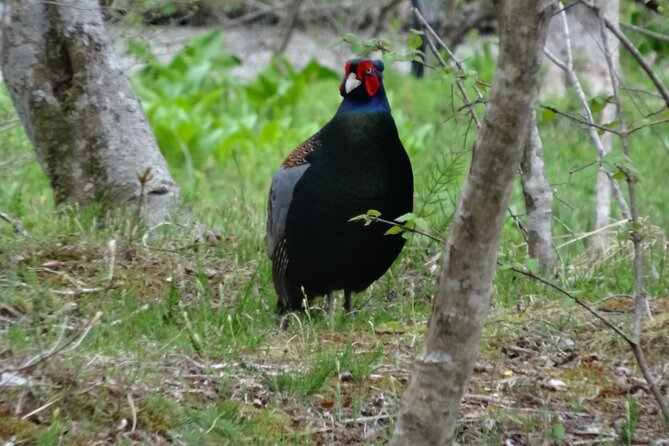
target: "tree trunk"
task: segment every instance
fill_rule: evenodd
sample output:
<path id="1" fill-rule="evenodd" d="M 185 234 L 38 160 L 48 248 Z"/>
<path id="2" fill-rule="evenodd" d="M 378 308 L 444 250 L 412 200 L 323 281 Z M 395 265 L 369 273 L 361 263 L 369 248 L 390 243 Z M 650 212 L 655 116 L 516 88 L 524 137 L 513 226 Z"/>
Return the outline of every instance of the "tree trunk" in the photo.
<path id="1" fill-rule="evenodd" d="M 542 271 L 546 272 L 550 271 L 554 263 L 554 254 L 551 227 L 553 194 L 547 178 L 544 161 L 542 142 L 535 123 L 533 122 L 525 145 L 521 167 L 521 181 L 527 213 L 526 224 L 528 236 L 528 249 L 530 257 L 537 260 Z"/>
<path id="2" fill-rule="evenodd" d="M 13 101 L 26 132 L 36 151 L 38 160 L 49 179 L 57 203 L 75 203 L 86 205 L 94 202 L 101 203 L 105 209 L 138 202 L 142 192 L 137 175 L 150 167 L 152 179 L 142 188 L 145 195 L 143 211 L 150 222 L 162 220 L 178 200 L 179 191 L 158 148 L 138 98 L 134 95 L 114 53 L 104 29 L 97 0 L 61 0 L 54 2 L 35 0 L 14 0 L 6 3 L 9 7 L 9 25 L 5 27 L 2 37 L 2 70 Z"/>
<path id="3" fill-rule="evenodd" d="M 583 82 L 585 91 L 592 97 L 602 94 L 612 95 L 613 91 L 600 33 L 595 31 L 599 25 L 599 20 L 595 13 L 587 6 L 582 4 L 575 4 L 566 10 L 571 38 L 571 44 L 574 57 L 574 66 Z M 612 189 L 610 179 L 603 171 L 599 171 L 596 180 L 595 226 L 598 230 L 610 224 L 611 202 Z M 547 47 L 562 60 L 566 60 L 566 45 L 560 17 L 556 16 L 551 24 Z M 567 80 L 562 69 L 551 63 L 548 68 L 546 78 L 551 84 L 548 89 L 561 96 L 565 91 Z M 597 2 L 606 17 L 614 23 L 618 23 L 619 0 L 606 0 Z M 620 75 L 619 52 L 619 41 L 607 30 L 607 40 L 616 68 L 616 72 Z M 603 110 L 599 120 L 601 125 L 615 121 L 615 104 L 608 104 Z M 608 233 L 600 232 L 594 237 L 592 248 L 601 253 L 608 244 Z M 605 156 L 611 151 L 613 139 L 611 134 L 605 133 L 601 138 Z M 561 78 L 560 82 L 554 81 Z"/>
<path id="4" fill-rule="evenodd" d="M 539 85 L 539 73 L 549 21 L 555 5 L 554 0 L 505 0 L 497 3 L 500 26 L 500 53 L 489 105 L 482 128 L 477 138 L 471 167 L 461 193 L 453 224 L 445 246 L 438 290 L 434 301 L 423 352 L 417 358 L 412 381 L 404 393 L 391 445 L 430 445 L 449 444 L 457 418 L 460 400 L 468 384 L 478 352 L 482 328 L 489 306 L 500 236 L 512 186 L 531 122 L 531 107 Z"/>
<path id="5" fill-rule="evenodd" d="M 412 6 L 418 10 L 423 16 L 431 27 L 437 31 L 440 27 L 440 10 L 442 5 L 440 0 L 411 0 Z M 429 50 L 427 52 L 426 39 L 424 38 L 419 49 L 423 55 L 423 60 L 419 61 L 413 61 L 412 64 L 411 72 L 413 76 L 419 79 L 424 77 L 425 68 L 425 64 L 429 62 L 431 56 Z M 422 29 L 422 26 L 417 22 L 414 16 L 414 29 Z"/>

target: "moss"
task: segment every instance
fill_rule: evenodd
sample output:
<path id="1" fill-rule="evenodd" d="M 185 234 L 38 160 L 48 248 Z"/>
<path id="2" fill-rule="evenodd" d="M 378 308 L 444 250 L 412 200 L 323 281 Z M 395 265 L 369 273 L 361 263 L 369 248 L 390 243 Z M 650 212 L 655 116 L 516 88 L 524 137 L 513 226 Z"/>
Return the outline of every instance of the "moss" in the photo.
<path id="1" fill-rule="evenodd" d="M 8 439 L 14 437 L 16 437 L 17 442 L 24 442 L 31 443 L 37 440 L 40 436 L 46 432 L 47 428 L 42 425 L 38 425 L 30 421 L 5 413 L 0 413 L 0 438 Z"/>

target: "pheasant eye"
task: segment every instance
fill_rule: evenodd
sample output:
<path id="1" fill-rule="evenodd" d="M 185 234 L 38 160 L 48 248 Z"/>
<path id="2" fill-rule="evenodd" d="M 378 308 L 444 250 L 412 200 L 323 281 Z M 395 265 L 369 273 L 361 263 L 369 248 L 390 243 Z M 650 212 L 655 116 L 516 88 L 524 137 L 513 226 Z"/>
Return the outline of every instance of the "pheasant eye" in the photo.
<path id="1" fill-rule="evenodd" d="M 369 66 L 366 70 L 367 75 L 368 74 L 371 74 L 372 72 L 372 68 L 370 67 Z"/>

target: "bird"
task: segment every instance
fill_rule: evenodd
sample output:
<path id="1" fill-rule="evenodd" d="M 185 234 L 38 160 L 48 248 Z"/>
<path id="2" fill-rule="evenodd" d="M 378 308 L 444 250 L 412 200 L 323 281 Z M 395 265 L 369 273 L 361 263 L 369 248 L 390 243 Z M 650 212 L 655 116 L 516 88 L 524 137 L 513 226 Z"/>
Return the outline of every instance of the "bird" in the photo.
<path id="1" fill-rule="evenodd" d="M 392 220 L 413 210 L 413 173 L 410 160 L 398 134 L 383 83 L 384 63 L 379 60 L 356 58 L 345 62 L 345 74 L 338 89 L 343 99 L 332 119 L 320 130 L 290 152 L 272 178 L 267 207 L 266 249 L 272 264 L 272 278 L 277 297 L 278 314 L 302 310 L 320 296 L 326 296 L 328 315 L 332 321 L 334 292 L 344 290 L 344 307 L 347 313 L 351 312 L 351 293 L 365 290 L 388 270 L 403 248 L 406 240 L 400 235 L 385 235 L 388 226 L 377 222 L 367 225 L 350 220 L 373 209 L 379 211 L 384 219 Z"/>

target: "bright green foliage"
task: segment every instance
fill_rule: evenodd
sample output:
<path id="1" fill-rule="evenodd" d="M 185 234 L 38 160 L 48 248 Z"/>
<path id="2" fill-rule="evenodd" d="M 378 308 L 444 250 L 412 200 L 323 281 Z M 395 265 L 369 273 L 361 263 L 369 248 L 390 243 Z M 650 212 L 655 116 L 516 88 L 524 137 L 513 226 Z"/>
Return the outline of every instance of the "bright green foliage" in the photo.
<path id="1" fill-rule="evenodd" d="M 204 181 L 207 175 L 220 170 L 222 164 L 234 163 L 237 169 L 236 173 L 240 182 L 250 178 L 259 179 L 256 171 L 266 172 L 269 159 L 277 166 L 278 155 L 284 154 L 319 128 L 311 119 L 300 119 L 300 103 L 305 96 L 305 90 L 315 82 L 338 79 L 336 73 L 313 62 L 297 72 L 286 59 L 277 59 L 252 82 L 244 84 L 230 71 L 241 63 L 238 59 L 222 49 L 220 32 L 210 32 L 197 37 L 169 63 L 162 63 L 151 57 L 146 57 L 148 64 L 133 76 L 133 86 L 141 97 L 150 122 L 162 151 L 173 169 L 186 172 L 189 180 L 198 179 Z"/>

